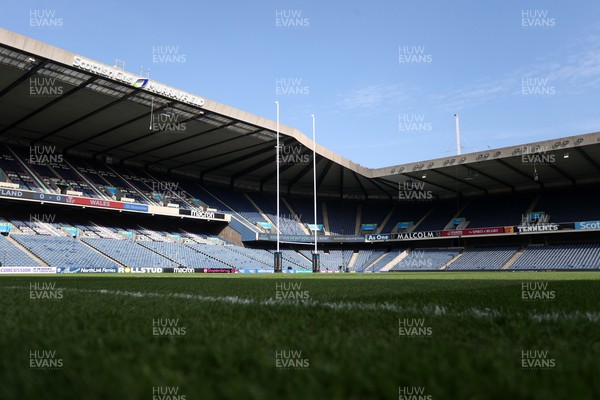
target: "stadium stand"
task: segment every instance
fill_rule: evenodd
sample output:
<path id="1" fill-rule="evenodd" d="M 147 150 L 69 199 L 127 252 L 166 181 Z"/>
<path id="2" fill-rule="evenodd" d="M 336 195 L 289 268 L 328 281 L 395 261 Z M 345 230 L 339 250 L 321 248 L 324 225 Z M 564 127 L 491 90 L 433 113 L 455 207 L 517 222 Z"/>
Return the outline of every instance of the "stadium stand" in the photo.
<path id="1" fill-rule="evenodd" d="M 0 264 L 4 267 L 8 266 L 17 267 L 35 267 L 40 266 L 36 261 L 27 254 L 17 247 L 12 243 L 4 236 L 0 235 Z"/>
<path id="2" fill-rule="evenodd" d="M 584 192 L 576 190 L 571 191 L 547 192 L 542 194 L 533 211 L 542 211 L 550 216 L 550 222 L 568 222 L 598 220 L 600 219 L 600 209 L 597 198 L 589 192 Z"/>
<path id="3" fill-rule="evenodd" d="M 500 270 L 518 250 L 519 246 L 509 246 L 507 247 L 481 247 L 468 249 L 460 255 L 457 259 L 447 266 L 446 270 Z"/>
<path id="4" fill-rule="evenodd" d="M 328 217 L 329 227 L 331 234 L 346 235 L 355 235 L 355 230 L 357 211 L 356 204 L 351 202 L 337 202 L 330 201 L 326 202 Z"/>
<path id="5" fill-rule="evenodd" d="M 361 271 L 367 268 L 380 257 L 385 254 L 385 250 L 360 250 L 354 263 L 351 269 L 353 271 Z"/>
<path id="6" fill-rule="evenodd" d="M 457 255 L 461 251 L 458 249 L 414 249 L 409 251 L 408 255 L 395 265 L 391 270 L 397 271 L 404 270 L 438 270 Z"/>
<path id="7" fill-rule="evenodd" d="M 561 270 L 584 269 L 596 269 L 600 268 L 600 244 L 596 243 L 584 243 L 580 244 L 561 244 L 539 245 L 530 245 L 512 265 L 510 270 L 529 270 L 538 269 L 543 270 L 554 269 Z"/>
<path id="8" fill-rule="evenodd" d="M 177 264 L 169 260 L 161 255 L 142 246 L 137 243 L 126 240 L 119 240 L 104 238 L 82 238 L 81 240 L 110 258 L 128 267 L 174 268 Z"/>
<path id="9" fill-rule="evenodd" d="M 171 267 L 182 266 L 219 269 L 240 268 L 254 268 L 269 269 L 273 267 L 273 251 L 236 246 L 213 235 L 196 232 L 145 226 L 124 219 L 120 222 L 100 223 L 78 218 L 67 221 L 64 215 L 58 215 L 57 221 L 40 219 L 33 213 L 26 217 L 3 215 L 14 226 L 11 236 L 33 254 L 51 266 L 89 266 L 110 265 Z M 452 201 L 433 201 L 389 203 L 373 202 L 357 203 L 318 199 L 318 221 L 329 227 L 330 235 L 351 235 L 356 233 L 358 210 L 360 206 L 360 223 L 377 224 L 380 232 L 395 232 L 398 222 L 413 221 L 415 232 L 446 229 L 455 217 L 466 219 L 463 228 L 520 225 L 524 214 L 531 211 L 544 211 L 554 223 L 599 220 L 600 212 L 588 190 L 571 190 L 511 195 L 509 202 L 506 197 L 473 198 L 457 204 Z M 115 195 L 106 188 L 118 189 L 122 195 L 144 204 L 159 205 L 154 191 L 156 183 L 169 180 L 165 175 L 104 164 L 96 160 L 83 160 L 70 157 L 45 165 L 36 164 L 23 148 L 0 145 L 0 170 L 7 181 L 17 184 L 20 188 L 52 193 L 61 192 L 56 183 L 66 181 L 70 188 L 91 197 L 109 199 Z M 512 259 L 511 269 L 583 269 L 600 268 L 596 259 L 598 248 L 590 244 L 524 245 L 524 253 L 516 258 L 519 246 L 487 245 L 469 246 L 447 266 L 446 270 L 500 270 Z M 169 199 L 183 209 L 202 204 L 233 214 L 247 222 L 258 232 L 266 231 L 257 226 L 258 221 L 276 223 L 275 197 L 256 193 L 246 194 L 227 187 L 202 186 L 185 180 L 173 182 L 178 194 Z M 359 248 L 341 250 L 338 246 L 320 244 L 321 266 L 322 271 L 337 271 L 342 266 L 348 266 L 354 254 L 351 271 L 379 271 L 401 253 L 403 249 Z M 281 230 L 283 234 L 304 235 L 309 231 L 302 228 L 313 222 L 312 199 L 286 196 L 281 203 Z M 390 271 L 422 270 L 437 270 L 460 253 L 460 249 L 414 249 Z M 36 261 L 5 238 L 0 244 L 0 261 L 5 265 L 37 265 Z M 311 250 L 285 249 L 283 253 L 284 267 L 311 269 Z M 72 239 L 66 229 L 79 229 L 79 239 Z M 323 204 L 327 207 L 328 222 L 324 220 Z"/>
<path id="10" fill-rule="evenodd" d="M 510 225 L 520 225 L 522 215 L 526 213 L 533 200 L 533 196 L 513 195 L 510 200 L 506 202 L 506 198 L 489 198 L 475 199 L 471 200 L 459 216 L 464 218 L 469 222 L 466 228 L 471 228 L 492 227 Z"/>
<path id="11" fill-rule="evenodd" d="M 55 267 L 117 268 L 117 264 L 72 237 L 60 236 L 34 235 L 26 235 L 19 234 L 10 236 L 50 266 Z"/>

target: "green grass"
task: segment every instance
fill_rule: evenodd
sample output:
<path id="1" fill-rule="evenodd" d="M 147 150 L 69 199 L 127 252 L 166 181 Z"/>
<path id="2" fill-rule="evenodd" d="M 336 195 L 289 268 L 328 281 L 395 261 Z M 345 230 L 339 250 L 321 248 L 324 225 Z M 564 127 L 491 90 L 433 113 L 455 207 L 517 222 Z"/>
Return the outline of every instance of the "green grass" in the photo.
<path id="1" fill-rule="evenodd" d="M 237 275 L 150 276 L 13 276 L 0 278 L 0 399 L 153 399 L 153 387 L 176 387 L 184 399 L 398 399 L 399 387 L 424 387 L 431 400 L 452 399 L 600 399 L 600 273 L 437 273 L 245 276 Z M 56 359 L 62 359 L 62 369 L 30 369 L 30 350 L 56 351 Z M 549 369 L 522 369 L 522 350 L 547 351 L 555 366 Z M 309 366 L 304 369 L 276 369 L 276 351 L 301 351 Z M 553 300 L 523 301 L 521 282 L 541 282 L 556 295 Z M 62 300 L 30 300 L 30 283 L 55 283 L 62 291 Z M 153 337 L 152 320 L 176 319 L 186 332 L 180 337 Z M 399 336 L 399 319 L 423 319 L 424 327 L 431 328 L 431 336 L 407 337 Z M 300 295 L 307 291 L 308 301 L 277 301 L 276 284 L 300 284 Z"/>

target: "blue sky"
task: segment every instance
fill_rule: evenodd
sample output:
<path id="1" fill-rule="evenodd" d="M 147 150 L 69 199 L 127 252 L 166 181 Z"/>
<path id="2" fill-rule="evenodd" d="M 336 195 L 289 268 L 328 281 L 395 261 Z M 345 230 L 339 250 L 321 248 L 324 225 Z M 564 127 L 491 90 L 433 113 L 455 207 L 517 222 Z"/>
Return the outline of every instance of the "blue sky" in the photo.
<path id="1" fill-rule="evenodd" d="M 186 0 L 163 2 L 121 1 L 74 1 L 26 0 L 3 5 L 0 17 L 2 27 L 111 65 L 118 59 L 123 60 L 127 71 L 139 73 L 141 65 L 150 68 L 150 78 L 267 118 L 275 119 L 275 100 L 281 103 L 281 122 L 311 135 L 311 114 L 316 114 L 318 143 L 366 167 L 381 167 L 456 154 L 453 114 L 459 113 L 464 153 L 600 130 L 600 1 L 579 0 L 576 7 L 563 0 L 483 1 L 479 0 L 383 1 L 332 1 L 300 0 L 199 2 Z"/>

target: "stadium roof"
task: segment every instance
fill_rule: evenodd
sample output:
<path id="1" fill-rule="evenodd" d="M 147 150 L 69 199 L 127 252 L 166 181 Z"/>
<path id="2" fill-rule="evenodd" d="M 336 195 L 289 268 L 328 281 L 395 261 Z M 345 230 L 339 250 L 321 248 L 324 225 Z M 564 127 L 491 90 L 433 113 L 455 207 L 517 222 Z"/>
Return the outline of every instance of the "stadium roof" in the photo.
<path id="1" fill-rule="evenodd" d="M 276 173 L 275 162 L 276 122 L 174 88 L 0 28 L 0 141 L 24 146 L 54 145 L 67 154 L 117 162 L 154 171 L 183 175 L 209 183 L 225 184 L 244 190 L 275 191 Z M 317 145 L 317 178 L 319 194 L 339 198 L 396 198 L 400 185 L 408 181 L 424 183 L 422 188 L 439 198 L 455 197 L 457 192 L 463 195 L 480 195 L 596 183 L 600 180 L 600 132 L 540 142 L 377 169 L 366 168 Z M 280 125 L 281 142 L 285 146 L 281 169 L 281 189 L 283 193 L 312 194 L 312 141 L 296 128 Z"/>

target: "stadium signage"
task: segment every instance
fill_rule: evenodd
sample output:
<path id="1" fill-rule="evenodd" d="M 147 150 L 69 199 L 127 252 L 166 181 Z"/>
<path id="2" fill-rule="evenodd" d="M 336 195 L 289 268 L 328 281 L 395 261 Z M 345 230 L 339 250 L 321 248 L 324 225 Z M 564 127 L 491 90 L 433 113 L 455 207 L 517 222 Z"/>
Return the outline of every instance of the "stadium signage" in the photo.
<path id="1" fill-rule="evenodd" d="M 559 225 L 557 224 L 542 224 L 540 225 L 522 226 L 518 226 L 517 229 L 519 233 L 528 232 L 542 232 L 555 231 L 559 230 Z"/>
<path id="2" fill-rule="evenodd" d="M 175 267 L 177 268 L 173 268 L 173 273 L 193 273 L 197 271 L 193 268 L 189 267 Z M 167 272 L 171 272 L 169 271 L 164 271 Z"/>
<path id="3" fill-rule="evenodd" d="M 576 222 L 574 226 L 576 230 L 585 230 L 600 229 L 600 221 L 585 221 L 583 222 Z"/>
<path id="4" fill-rule="evenodd" d="M 58 267 L 56 270 L 57 273 L 114 273 L 118 272 L 118 267 Z"/>
<path id="5" fill-rule="evenodd" d="M 209 219 L 225 219 L 225 214 L 211 211 L 205 211 L 201 209 L 195 208 L 191 210 L 189 209 L 179 209 L 178 211 L 179 215 L 185 215 L 190 216 L 194 218 Z"/>
<path id="6" fill-rule="evenodd" d="M 12 197 L 20 198 L 23 197 L 23 191 L 19 190 L 6 189 L 2 188 L 1 190 L 0 188 L 0 194 L 1 196 Z"/>
<path id="7" fill-rule="evenodd" d="M 390 234 L 372 234 L 366 236 L 366 240 L 371 241 L 387 241 L 391 239 L 392 235 Z"/>
<path id="8" fill-rule="evenodd" d="M 202 272 L 207 273 L 233 273 L 234 271 L 233 269 L 229 269 L 223 268 L 224 269 L 208 268 L 204 268 L 202 271 Z"/>
<path id="9" fill-rule="evenodd" d="M 151 212 L 148 205 L 133 203 L 126 203 L 118 201 L 98 199 L 76 196 L 64 195 L 49 193 L 44 193 L 22 190 L 0 188 L 0 198 L 8 198 L 20 200 L 35 201 L 52 203 L 84 206 L 88 207 L 121 210 L 125 210 L 129 212 Z M 225 213 L 209 212 L 198 209 L 194 212 L 188 209 L 180 209 L 174 213 L 168 212 L 161 207 L 153 207 L 152 214 L 172 216 L 175 215 L 183 215 L 188 218 L 207 219 L 211 219 L 225 221 L 229 221 Z"/>
<path id="10" fill-rule="evenodd" d="M 452 230 L 446 230 L 442 231 L 442 236 L 463 236 L 478 235 L 501 234 L 505 233 L 504 227 L 492 227 L 488 228 L 476 228 L 472 229 Z"/>
<path id="11" fill-rule="evenodd" d="M 163 268 L 159 267 L 119 267 L 118 270 L 119 273 L 162 273 L 164 272 Z"/>
<path id="12" fill-rule="evenodd" d="M 242 273 L 243 274 L 247 273 L 252 274 L 271 273 L 274 273 L 274 270 L 254 268 L 240 268 L 238 271 L 238 273 Z"/>
<path id="13" fill-rule="evenodd" d="M 437 231 L 427 231 L 423 232 L 419 232 L 401 233 L 397 234 L 397 239 L 401 240 L 416 239 L 432 238 L 439 237 L 441 236 L 441 232 Z"/>
<path id="14" fill-rule="evenodd" d="M 321 236 L 317 239 L 319 243 L 325 242 L 328 243 L 349 243 L 347 242 L 356 243 L 361 243 L 365 241 L 365 236 Z M 314 242 L 314 236 L 310 235 L 290 235 L 284 234 L 280 236 L 280 241 L 285 242 L 310 243 Z M 258 233 L 258 241 L 277 241 L 277 235 L 268 233 Z"/>
<path id="15" fill-rule="evenodd" d="M 120 69 L 108 66 L 76 55 L 73 59 L 72 65 L 82 70 L 132 86 L 170 98 L 181 102 L 200 107 L 204 106 L 204 99 L 187 93 L 150 80 L 124 71 Z"/>
<path id="16" fill-rule="evenodd" d="M 206 218 L 211 218 L 209 219 L 215 218 L 215 214 L 214 212 L 210 212 L 197 209 L 192 209 L 191 211 L 191 215 L 195 217 Z"/>
<path id="17" fill-rule="evenodd" d="M 140 204 L 132 203 L 124 203 L 123 208 L 127 210 L 136 211 L 148 212 L 148 207 L 149 206 Z"/>
<path id="18" fill-rule="evenodd" d="M 53 274 L 57 272 L 57 267 L 2 267 L 0 270 L 0 274 Z"/>
<path id="19" fill-rule="evenodd" d="M 366 235 L 365 240 L 370 242 L 377 241 L 395 241 L 402 240 L 425 239 L 437 238 L 443 235 L 441 231 L 423 231 L 421 232 L 410 232 L 400 233 L 378 234 Z"/>
<path id="20" fill-rule="evenodd" d="M 66 202 L 66 196 L 53 194 L 41 193 L 33 193 L 32 199 L 42 201 L 59 202 Z"/>

